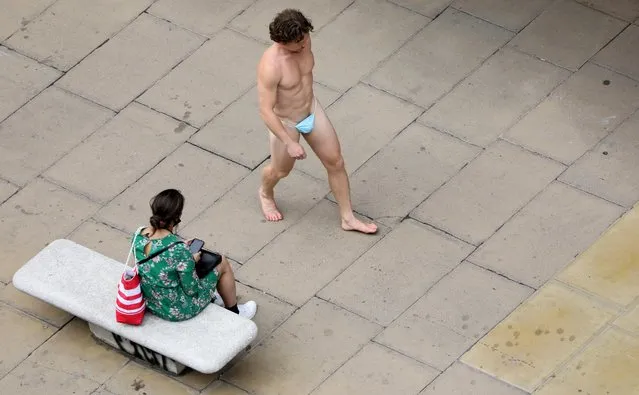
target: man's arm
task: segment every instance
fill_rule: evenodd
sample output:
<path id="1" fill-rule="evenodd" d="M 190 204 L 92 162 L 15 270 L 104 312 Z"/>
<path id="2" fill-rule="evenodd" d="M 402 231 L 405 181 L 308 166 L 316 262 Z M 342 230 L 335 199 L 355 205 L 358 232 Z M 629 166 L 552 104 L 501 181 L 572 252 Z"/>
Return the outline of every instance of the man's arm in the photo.
<path id="1" fill-rule="evenodd" d="M 275 107 L 277 96 L 277 89 L 281 76 L 278 70 L 271 64 L 263 60 L 258 67 L 258 79 L 257 83 L 259 98 L 259 109 L 261 117 L 271 132 L 281 141 L 286 145 L 287 152 L 290 157 L 297 159 L 304 159 L 306 154 L 302 146 L 291 138 L 279 117 L 274 113 L 273 108 Z"/>
<path id="2" fill-rule="evenodd" d="M 287 132 L 279 117 L 274 112 L 274 108 L 276 103 L 277 93 L 277 88 L 280 79 L 280 75 L 274 67 L 266 62 L 262 61 L 258 69 L 258 73 L 257 86 L 259 98 L 259 109 L 261 117 L 270 131 L 271 131 L 283 142 L 287 144 L 293 141 Z"/>

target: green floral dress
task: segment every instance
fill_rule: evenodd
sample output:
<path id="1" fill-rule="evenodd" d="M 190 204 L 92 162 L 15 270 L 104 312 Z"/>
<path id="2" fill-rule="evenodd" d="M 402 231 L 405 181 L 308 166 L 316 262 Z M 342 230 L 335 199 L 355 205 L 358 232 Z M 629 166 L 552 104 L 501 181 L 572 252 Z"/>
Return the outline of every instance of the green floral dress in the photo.
<path id="1" fill-rule="evenodd" d="M 154 258 L 139 265 L 138 269 L 141 280 L 141 289 L 147 304 L 147 310 L 164 319 L 171 321 L 180 321 L 189 319 L 197 315 L 211 303 L 214 297 L 218 275 L 216 270 L 211 271 L 205 278 L 199 279 L 195 270 L 195 262 L 186 244 L 180 243 L 163 252 Z M 144 259 L 147 255 L 144 251 L 147 244 L 151 243 L 149 255 L 181 239 L 172 234 L 160 239 L 150 239 L 138 232 L 134 236 L 134 251 L 136 262 Z"/>

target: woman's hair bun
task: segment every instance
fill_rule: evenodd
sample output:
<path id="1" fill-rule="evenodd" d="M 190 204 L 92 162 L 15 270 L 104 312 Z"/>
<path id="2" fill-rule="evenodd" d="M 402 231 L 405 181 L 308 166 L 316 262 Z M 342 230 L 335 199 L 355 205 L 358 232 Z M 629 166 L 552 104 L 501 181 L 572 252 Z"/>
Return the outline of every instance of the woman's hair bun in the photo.
<path id="1" fill-rule="evenodd" d="M 157 215 L 154 215 L 150 217 L 150 223 L 153 228 L 157 229 L 161 229 L 165 228 L 167 224 L 165 220 L 166 219 L 164 219 Z"/>

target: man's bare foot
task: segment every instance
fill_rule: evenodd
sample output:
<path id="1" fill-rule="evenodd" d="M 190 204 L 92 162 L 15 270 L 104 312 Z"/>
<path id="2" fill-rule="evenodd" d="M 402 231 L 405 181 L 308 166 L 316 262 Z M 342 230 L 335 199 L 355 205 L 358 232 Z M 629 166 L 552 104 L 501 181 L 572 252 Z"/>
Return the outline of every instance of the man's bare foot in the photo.
<path id="1" fill-rule="evenodd" d="M 342 229 L 348 231 L 355 231 L 367 234 L 373 234 L 377 232 L 377 226 L 373 223 L 367 224 L 354 217 L 352 219 L 346 220 L 342 219 Z"/>
<path id="2" fill-rule="evenodd" d="M 263 214 L 266 220 L 274 222 L 280 221 L 284 218 L 278 209 L 274 200 L 274 198 L 270 197 L 263 193 L 262 188 L 260 188 L 258 193 L 260 201 Z"/>

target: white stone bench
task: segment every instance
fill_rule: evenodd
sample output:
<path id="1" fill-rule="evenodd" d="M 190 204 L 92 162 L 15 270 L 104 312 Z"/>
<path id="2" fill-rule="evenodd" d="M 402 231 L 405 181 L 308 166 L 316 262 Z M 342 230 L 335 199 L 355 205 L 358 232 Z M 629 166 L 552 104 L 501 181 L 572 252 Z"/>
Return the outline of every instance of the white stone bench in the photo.
<path id="1" fill-rule="evenodd" d="M 115 319 L 115 304 L 118 282 L 124 268 L 123 264 L 69 240 L 61 239 L 51 243 L 15 273 L 13 283 L 16 288 L 70 313 L 88 322 L 95 336 L 121 350 L 175 374 L 179 374 L 186 366 L 203 373 L 214 373 L 222 369 L 231 359 L 250 345 L 257 335 L 256 324 L 213 303 L 193 319 L 180 322 L 165 321 L 147 312 L 141 326 L 133 326 L 117 323 Z"/>

